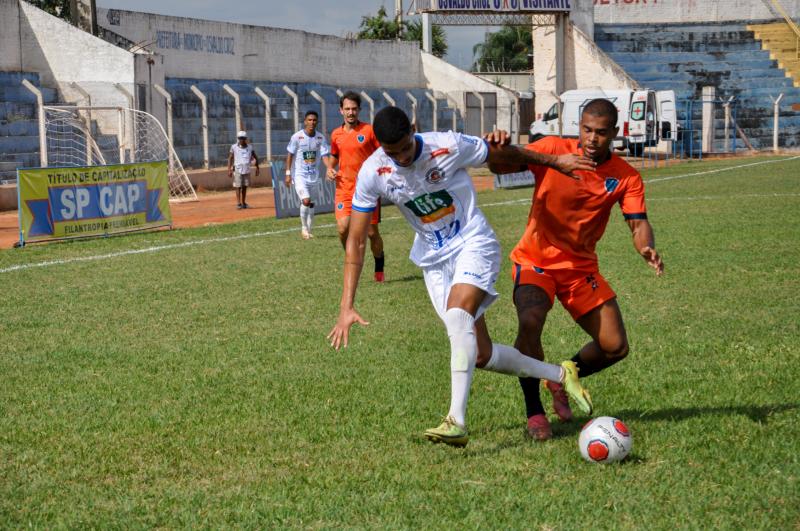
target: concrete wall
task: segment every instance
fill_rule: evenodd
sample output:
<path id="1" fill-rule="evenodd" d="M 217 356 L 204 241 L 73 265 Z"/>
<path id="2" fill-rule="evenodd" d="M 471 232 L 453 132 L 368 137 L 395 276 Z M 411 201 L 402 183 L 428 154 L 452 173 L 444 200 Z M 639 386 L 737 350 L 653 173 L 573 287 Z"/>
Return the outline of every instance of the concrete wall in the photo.
<path id="1" fill-rule="evenodd" d="M 607 23 L 627 23 L 720 22 L 738 20 L 763 20 L 777 18 L 777 14 L 772 11 L 769 0 L 602 0 L 594 0 L 594 22 L 598 24 Z M 794 18 L 800 17 L 800 0 L 780 0 L 788 14 Z"/>
<path id="2" fill-rule="evenodd" d="M 567 33 L 565 39 L 565 69 L 564 90 L 590 88 L 613 89 L 625 89 L 637 87 L 637 82 L 601 50 L 588 35 L 570 23 L 567 27 Z M 534 63 L 535 111 L 537 116 L 547 110 L 557 101 L 556 86 L 556 36 L 554 27 L 533 27 Z"/>
<path id="3" fill-rule="evenodd" d="M 22 70 L 22 50 L 20 36 L 19 11 L 18 0 L 0 0 L 0 31 L 0 71 L 18 71 Z"/>
<path id="4" fill-rule="evenodd" d="M 267 79 L 286 82 L 313 82 L 344 86 L 411 88 L 424 85 L 419 49 L 416 43 L 388 41 L 358 41 L 294 30 L 290 30 L 98 8 L 98 25 L 145 46 L 150 50 L 165 57 L 165 76 L 176 78 L 262 80 Z"/>
<path id="5" fill-rule="evenodd" d="M 428 89 L 435 92 L 447 94 L 457 103 L 462 116 L 466 114 L 465 92 L 493 92 L 497 94 L 497 123 L 484 125 L 489 129 L 494 125 L 499 129 L 504 129 L 513 133 L 518 131 L 516 114 L 512 112 L 514 98 L 511 92 L 485 80 L 462 70 L 430 54 L 422 52 L 421 56 L 424 76 L 426 80 Z"/>
<path id="6" fill-rule="evenodd" d="M 134 79 L 134 54 L 130 53 L 80 30 L 66 22 L 43 11 L 25 2 L 20 2 L 18 22 L 22 57 L 18 70 L 38 72 L 43 85 L 58 89 L 64 100 L 80 102 L 84 99 L 80 92 L 73 87 L 72 83 L 76 83 L 91 94 L 92 105 L 121 105 L 127 102 L 115 86 L 117 82 L 132 90 Z M 16 21 L 11 20 L 9 25 L 13 26 Z"/>

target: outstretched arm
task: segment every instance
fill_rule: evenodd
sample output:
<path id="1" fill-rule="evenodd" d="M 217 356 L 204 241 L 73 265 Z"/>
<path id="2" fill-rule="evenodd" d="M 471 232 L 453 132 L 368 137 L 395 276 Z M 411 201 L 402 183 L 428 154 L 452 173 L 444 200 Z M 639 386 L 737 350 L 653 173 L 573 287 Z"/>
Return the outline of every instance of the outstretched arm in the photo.
<path id="1" fill-rule="evenodd" d="M 499 130 L 488 134 L 485 138 L 489 146 L 489 155 L 487 161 L 490 169 L 498 173 L 507 173 L 524 170 L 529 165 L 541 165 L 553 168 L 560 172 L 575 178 L 572 172 L 579 170 L 593 171 L 597 165 L 592 159 L 582 155 L 572 154 L 554 155 L 546 153 L 540 153 L 532 150 L 510 145 L 510 139 L 505 131 Z"/>
<path id="2" fill-rule="evenodd" d="M 628 219 L 627 223 L 632 233 L 634 246 L 637 251 L 650 266 L 654 268 L 658 276 L 662 275 L 664 271 L 664 265 L 660 256 L 655 247 L 654 234 L 652 227 L 647 219 Z"/>
<path id="3" fill-rule="evenodd" d="M 355 311 L 354 304 L 358 281 L 363 267 L 368 230 L 372 216 L 371 212 L 364 212 L 353 210 L 350 220 L 345 252 L 344 277 L 339 317 L 336 324 L 327 337 L 331 340 L 331 346 L 338 350 L 340 346 L 347 347 L 349 336 L 349 330 L 354 323 L 365 325 L 369 324 Z"/>

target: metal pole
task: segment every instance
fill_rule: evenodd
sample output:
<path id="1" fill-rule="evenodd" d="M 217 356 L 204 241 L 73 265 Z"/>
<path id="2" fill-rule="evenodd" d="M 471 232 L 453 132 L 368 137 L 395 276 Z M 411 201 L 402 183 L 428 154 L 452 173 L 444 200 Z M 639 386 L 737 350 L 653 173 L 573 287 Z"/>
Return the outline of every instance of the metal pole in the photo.
<path id="1" fill-rule="evenodd" d="M 90 167 L 93 163 L 92 150 L 92 133 L 91 129 L 92 119 L 91 111 L 90 109 L 86 111 L 85 122 L 85 127 L 86 143 L 85 147 L 86 153 L 86 165 Z M 76 82 L 72 82 L 70 86 L 82 95 L 87 107 L 91 108 L 91 97 L 89 93 L 81 87 Z"/>
<path id="2" fill-rule="evenodd" d="M 44 112 L 43 96 L 40 90 L 36 87 L 27 79 L 22 79 L 22 85 L 36 96 L 37 104 L 37 108 L 39 127 L 40 167 L 48 167 L 48 162 L 47 145 L 45 115 Z"/>
<path id="3" fill-rule="evenodd" d="M 773 139 L 773 151 L 778 153 L 779 149 L 779 107 L 780 103 L 784 96 L 784 93 L 781 93 L 777 99 L 775 100 L 773 105 L 774 111 Z"/>
<path id="4" fill-rule="evenodd" d="M 374 120 L 374 116 L 375 112 L 374 107 L 374 101 L 365 91 L 361 91 L 361 96 L 369 103 L 370 109 L 370 122 L 371 124 Z"/>
<path id="5" fill-rule="evenodd" d="M 445 93 L 445 97 L 450 103 L 452 110 L 452 131 L 455 132 L 457 131 L 457 121 L 458 103 L 455 99 L 451 97 L 449 93 Z"/>
<path id="6" fill-rule="evenodd" d="M 234 99 L 235 107 L 235 131 L 245 129 L 242 119 L 241 112 L 240 98 L 238 93 L 227 84 L 223 84 L 223 89 Z"/>
<path id="7" fill-rule="evenodd" d="M 258 96 L 262 98 L 265 104 L 265 129 L 266 155 L 268 163 L 271 165 L 272 156 L 271 135 L 271 102 L 270 97 L 263 92 L 261 88 L 257 87 L 254 89 Z"/>
<path id="8" fill-rule="evenodd" d="M 407 91 L 406 94 L 412 104 L 412 124 L 416 124 L 417 120 L 417 111 L 418 101 L 411 93 Z"/>
<path id="9" fill-rule="evenodd" d="M 327 134 L 328 128 L 327 130 L 326 107 L 326 103 L 324 99 L 315 91 L 311 90 L 309 94 L 318 102 L 320 103 L 321 109 L 321 125 L 323 134 Z"/>
<path id="10" fill-rule="evenodd" d="M 293 91 L 286 85 L 283 85 L 282 90 L 283 88 L 284 92 L 291 97 L 293 101 L 294 121 L 294 126 L 293 133 L 299 130 L 299 99 L 297 94 Z"/>
<path id="11" fill-rule="evenodd" d="M 392 107 L 396 107 L 396 103 L 394 99 L 385 91 L 381 91 L 383 96 L 386 100 Z"/>
<path id="12" fill-rule="evenodd" d="M 426 98 L 432 103 L 433 114 L 432 129 L 434 131 L 438 131 L 438 118 L 437 114 L 438 110 L 437 100 L 431 93 L 426 91 L 425 94 Z"/>
<path id="13" fill-rule="evenodd" d="M 172 97 L 163 87 L 158 84 L 153 84 L 154 89 L 165 98 L 167 117 L 167 131 L 169 142 L 169 160 L 170 174 L 173 174 L 174 162 L 173 150 L 172 148 L 174 144 L 173 127 L 173 110 Z"/>
<path id="14" fill-rule="evenodd" d="M 336 91 L 337 96 L 340 98 L 344 95 L 344 93 L 341 89 L 337 88 Z"/>
<path id="15" fill-rule="evenodd" d="M 208 132 L 208 116 L 207 99 L 204 93 L 199 90 L 195 85 L 191 85 L 191 90 L 200 100 L 201 104 L 202 120 L 202 127 L 203 145 L 204 159 L 203 164 L 205 169 L 210 169 L 209 151 Z"/>
<path id="16" fill-rule="evenodd" d="M 728 100 L 723 102 L 724 114 L 724 151 L 727 153 L 730 149 L 730 140 L 729 135 L 731 114 L 730 109 L 730 100 Z"/>
<path id="17" fill-rule="evenodd" d="M 480 104 L 480 134 L 477 136 L 482 136 L 485 132 L 485 120 L 484 116 L 485 112 L 485 106 L 484 97 L 476 91 L 471 91 L 472 94 L 479 100 Z"/>
<path id="18" fill-rule="evenodd" d="M 135 102 L 133 94 L 126 89 L 122 84 L 116 82 L 115 88 L 123 94 L 128 103 L 128 110 L 127 108 L 128 120 L 130 125 L 125 127 L 125 134 L 129 141 L 125 143 L 126 146 L 130 146 L 130 152 L 127 158 L 129 163 L 135 162 L 135 155 L 136 151 L 135 147 L 136 133 L 135 135 L 136 127 L 134 113 Z M 127 130 L 129 126 L 130 131 Z M 172 140 L 170 137 L 170 143 Z"/>

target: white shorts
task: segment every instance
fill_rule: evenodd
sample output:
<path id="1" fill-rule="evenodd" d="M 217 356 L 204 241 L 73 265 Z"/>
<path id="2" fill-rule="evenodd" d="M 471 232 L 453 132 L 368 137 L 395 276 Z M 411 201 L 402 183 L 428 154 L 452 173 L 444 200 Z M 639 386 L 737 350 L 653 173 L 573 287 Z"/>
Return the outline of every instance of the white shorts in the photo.
<path id="1" fill-rule="evenodd" d="M 440 318 L 444 319 L 447 308 L 447 302 L 452 285 L 461 283 L 475 286 L 487 293 L 475 316 L 476 319 L 482 315 L 497 298 L 498 294 L 494 287 L 499 274 L 502 257 L 499 243 L 493 238 L 480 238 L 466 243 L 462 249 L 447 260 L 422 269 L 423 274 L 430 299 Z"/>
<path id="2" fill-rule="evenodd" d="M 295 189 L 298 196 L 301 202 L 305 199 L 309 199 L 313 202 L 317 195 L 318 187 L 319 182 L 311 183 L 307 183 L 301 179 L 295 179 L 294 184 Z"/>
<path id="3" fill-rule="evenodd" d="M 242 174 L 237 171 L 234 171 L 233 187 L 238 188 L 250 186 L 250 174 L 248 173 Z"/>

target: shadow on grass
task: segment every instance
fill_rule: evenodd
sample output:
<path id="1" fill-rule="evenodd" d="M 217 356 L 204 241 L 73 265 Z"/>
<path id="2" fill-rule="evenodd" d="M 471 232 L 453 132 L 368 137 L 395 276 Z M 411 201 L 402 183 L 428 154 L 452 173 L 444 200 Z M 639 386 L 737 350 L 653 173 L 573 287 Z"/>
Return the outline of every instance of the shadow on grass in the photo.
<path id="1" fill-rule="evenodd" d="M 385 282 L 388 284 L 399 282 L 404 282 L 419 281 L 423 280 L 422 275 L 413 274 L 397 278 L 390 278 Z"/>

